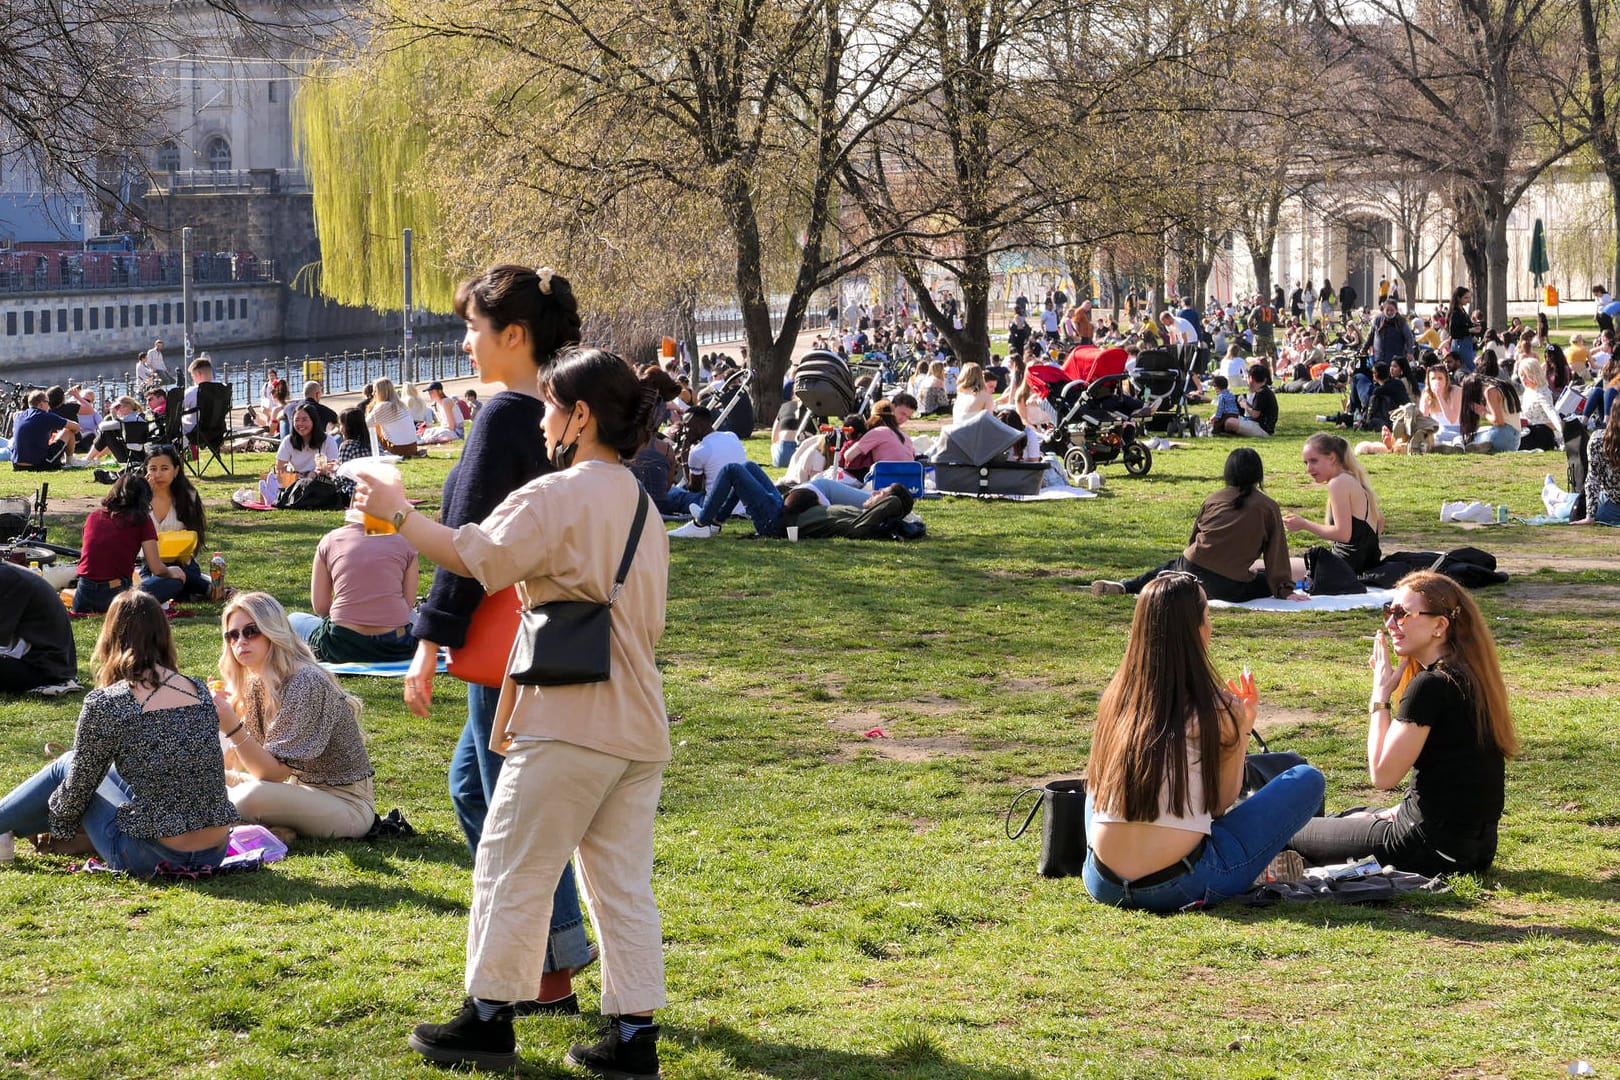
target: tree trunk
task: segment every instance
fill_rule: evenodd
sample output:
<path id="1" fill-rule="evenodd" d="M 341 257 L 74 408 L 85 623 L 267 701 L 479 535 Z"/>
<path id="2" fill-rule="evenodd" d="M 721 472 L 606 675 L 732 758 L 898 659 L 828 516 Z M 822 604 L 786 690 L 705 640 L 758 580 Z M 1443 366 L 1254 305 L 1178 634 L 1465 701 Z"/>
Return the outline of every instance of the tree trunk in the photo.
<path id="1" fill-rule="evenodd" d="M 1257 283 L 1257 291 L 1265 303 L 1269 303 L 1272 295 L 1272 270 L 1273 256 L 1269 250 L 1263 255 L 1253 253 L 1251 248 L 1252 261 Z"/>
<path id="2" fill-rule="evenodd" d="M 793 338 L 774 338 L 771 325 L 768 298 L 765 292 L 762 268 L 762 244 L 757 217 L 747 185 L 739 173 L 732 178 L 727 206 L 736 254 L 736 289 L 751 365 L 756 374 L 751 388 L 756 417 L 773 417 L 781 404 L 781 388 L 791 361 Z"/>
<path id="3" fill-rule="evenodd" d="M 1064 251 L 1065 264 L 1074 287 L 1073 302 L 1075 307 L 1085 300 L 1098 298 L 1091 296 L 1092 268 L 1094 257 L 1091 249 L 1079 250 L 1065 244 Z"/>
<path id="4" fill-rule="evenodd" d="M 1487 272 L 1484 296 L 1487 328 L 1502 330 L 1507 327 L 1508 277 L 1509 249 L 1507 237 L 1508 208 L 1496 193 L 1492 193 L 1485 209 L 1487 231 L 1485 255 Z"/>
<path id="5" fill-rule="evenodd" d="M 1406 313 L 1409 319 L 1415 312 L 1417 303 L 1416 294 L 1420 277 L 1420 272 L 1409 268 L 1410 264 L 1406 267 L 1402 267 L 1398 270 L 1401 281 Z"/>

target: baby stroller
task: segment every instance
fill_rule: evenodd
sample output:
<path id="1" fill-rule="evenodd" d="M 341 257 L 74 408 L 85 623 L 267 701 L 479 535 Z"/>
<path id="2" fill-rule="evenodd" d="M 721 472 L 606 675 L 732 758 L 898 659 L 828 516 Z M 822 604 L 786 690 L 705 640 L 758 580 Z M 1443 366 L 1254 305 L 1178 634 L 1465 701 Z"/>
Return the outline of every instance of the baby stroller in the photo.
<path id="1" fill-rule="evenodd" d="M 817 350 L 807 354 L 800 360 L 793 386 L 794 397 L 805 409 L 797 435 L 800 440 L 816 431 L 822 422 L 831 419 L 839 419 L 855 410 L 861 399 L 849 367 L 837 354 L 824 350 Z"/>
<path id="2" fill-rule="evenodd" d="M 714 429 L 730 431 L 741 439 L 747 439 L 753 435 L 756 424 L 756 416 L 752 400 L 748 393 L 752 371 L 747 368 L 739 368 L 728 376 L 719 386 L 703 391 L 699 398 L 699 404 L 714 412 Z"/>
<path id="3" fill-rule="evenodd" d="M 1115 374 L 1101 377 L 1090 383 L 1074 380 L 1049 393 L 1048 400 L 1060 414 L 1060 420 L 1042 442 L 1041 450 L 1060 455 L 1065 472 L 1071 479 L 1094 471 L 1099 464 L 1121 460 L 1129 475 L 1144 476 L 1152 469 L 1152 453 L 1137 438 L 1137 425 L 1122 414 L 1107 408 L 1107 399 L 1117 396 L 1125 375 Z"/>
<path id="4" fill-rule="evenodd" d="M 1183 436 L 1192 437 L 1197 434 L 1197 419 L 1192 415 L 1188 399 L 1192 373 L 1184 366 L 1178 352 L 1167 349 L 1146 349 L 1139 354 L 1133 381 L 1151 410 L 1147 425 L 1150 430 L 1164 432 L 1173 437 Z"/>

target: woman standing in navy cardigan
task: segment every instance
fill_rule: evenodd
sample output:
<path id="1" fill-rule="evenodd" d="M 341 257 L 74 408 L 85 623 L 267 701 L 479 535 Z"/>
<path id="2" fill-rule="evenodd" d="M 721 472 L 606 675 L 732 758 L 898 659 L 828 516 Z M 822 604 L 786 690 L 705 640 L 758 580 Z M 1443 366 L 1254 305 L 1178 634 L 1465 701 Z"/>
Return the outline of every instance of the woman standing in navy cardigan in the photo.
<path id="1" fill-rule="evenodd" d="M 549 270 L 503 264 L 459 285 L 454 308 L 467 327 L 462 349 L 470 355 L 482 381 L 505 387 L 489 399 L 469 431 L 459 463 L 450 472 L 442 489 L 440 521 L 451 528 L 484 520 L 512 491 L 551 469 L 541 431 L 545 410 L 537 389 L 537 374 L 563 347 L 579 342 L 580 319 L 569 281 Z M 478 581 L 439 569 L 413 623 L 419 646 L 405 679 L 405 701 L 415 715 L 428 717 L 438 646 L 464 646 L 470 622 L 485 594 Z M 449 768 L 449 787 L 454 809 L 475 857 L 503 758 L 489 747 L 499 689 L 468 683 L 468 716 Z M 534 1001 L 519 1004 L 523 1012 L 575 1013 L 579 1010 L 571 989 L 571 974 L 594 957 L 586 938 L 572 866 L 565 868 L 555 891 L 545 973 Z"/>

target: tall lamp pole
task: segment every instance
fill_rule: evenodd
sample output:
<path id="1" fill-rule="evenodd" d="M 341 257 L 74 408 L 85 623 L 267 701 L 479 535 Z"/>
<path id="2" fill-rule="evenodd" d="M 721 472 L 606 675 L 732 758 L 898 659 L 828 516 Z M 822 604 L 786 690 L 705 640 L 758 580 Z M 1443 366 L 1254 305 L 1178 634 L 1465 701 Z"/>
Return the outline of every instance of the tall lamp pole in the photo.
<path id="1" fill-rule="evenodd" d="M 412 289 L 412 229 L 406 227 L 403 231 L 403 322 L 402 345 L 402 370 L 407 371 L 407 381 L 415 382 L 416 377 L 416 362 L 411 350 L 412 344 L 412 310 L 413 306 Z"/>
<path id="2" fill-rule="evenodd" d="M 182 371 L 189 368 L 193 350 L 192 337 L 192 275 L 190 250 L 192 227 L 183 227 L 181 231 L 182 251 L 183 362 Z"/>

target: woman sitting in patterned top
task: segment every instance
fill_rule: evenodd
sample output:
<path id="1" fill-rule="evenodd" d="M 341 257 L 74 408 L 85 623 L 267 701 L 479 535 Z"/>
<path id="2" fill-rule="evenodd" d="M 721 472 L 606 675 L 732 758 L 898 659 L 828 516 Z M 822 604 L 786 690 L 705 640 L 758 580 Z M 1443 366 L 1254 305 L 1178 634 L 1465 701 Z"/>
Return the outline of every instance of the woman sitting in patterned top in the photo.
<path id="1" fill-rule="evenodd" d="M 226 605 L 222 620 L 224 648 L 218 667 L 226 687 L 213 696 L 221 715 L 230 721 L 226 760 L 230 799 L 245 820 L 320 838 L 354 838 L 366 835 L 375 821 L 371 767 L 358 724 L 360 701 L 341 688 L 333 676 L 317 663 L 307 644 L 294 632 L 280 603 L 268 594 L 255 592 L 237 595 Z"/>
<path id="2" fill-rule="evenodd" d="M 149 877 L 161 867 L 183 870 L 217 866 L 226 856 L 229 828 L 239 817 L 227 795 L 218 742 L 224 728 L 203 681 L 178 674 L 169 623 L 159 602 L 148 593 L 126 590 L 113 599 L 93 654 L 97 688 L 86 694 L 72 749 L 0 800 L 0 834 L 22 833 L 35 837 L 35 847 L 58 853 L 94 850 L 111 868 Z"/>

